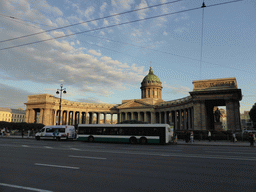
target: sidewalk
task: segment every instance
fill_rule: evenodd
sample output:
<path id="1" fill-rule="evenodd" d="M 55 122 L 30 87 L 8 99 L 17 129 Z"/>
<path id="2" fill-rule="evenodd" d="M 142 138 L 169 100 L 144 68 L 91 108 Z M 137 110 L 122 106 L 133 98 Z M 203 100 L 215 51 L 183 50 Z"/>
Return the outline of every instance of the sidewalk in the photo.
<path id="1" fill-rule="evenodd" d="M 223 146 L 240 147 L 250 147 L 250 143 L 247 141 L 241 141 L 233 142 L 225 140 L 211 141 L 210 142 L 207 140 L 200 140 L 202 141 L 196 140 L 192 143 L 187 143 L 183 140 L 178 140 L 177 144 L 180 145 L 195 145 L 212 146 Z"/>
<path id="2" fill-rule="evenodd" d="M 212 140 L 210 143 L 208 140 L 200 140 L 202 141 L 196 140 L 192 143 L 187 143 L 183 140 L 178 140 L 177 144 L 180 145 L 194 145 L 201 146 L 199 145 L 206 146 L 224 146 L 241 147 L 249 147 L 250 145 L 251 144 L 247 141 L 241 141 L 233 142 L 225 140 L 216 141 Z M 0 140 L 1 138 L 14 139 L 35 139 L 35 137 L 33 136 L 28 137 L 27 135 L 22 137 L 21 135 L 12 135 L 8 136 L 0 136 Z"/>

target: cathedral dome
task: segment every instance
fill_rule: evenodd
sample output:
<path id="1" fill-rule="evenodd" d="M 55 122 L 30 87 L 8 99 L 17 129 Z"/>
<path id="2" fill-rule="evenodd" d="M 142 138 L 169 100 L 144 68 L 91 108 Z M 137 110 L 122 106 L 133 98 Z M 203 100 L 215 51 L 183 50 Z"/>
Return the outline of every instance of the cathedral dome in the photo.
<path id="1" fill-rule="evenodd" d="M 144 77 L 143 81 L 141 83 L 141 98 L 144 99 L 162 99 L 162 84 L 160 80 L 153 72 L 152 68 L 151 66 L 148 75 Z"/>
<path id="2" fill-rule="evenodd" d="M 153 70 L 151 66 L 148 74 L 148 75 L 144 77 L 143 81 L 141 82 L 144 83 L 150 81 L 159 82 L 160 83 L 161 82 L 159 78 L 153 73 Z"/>

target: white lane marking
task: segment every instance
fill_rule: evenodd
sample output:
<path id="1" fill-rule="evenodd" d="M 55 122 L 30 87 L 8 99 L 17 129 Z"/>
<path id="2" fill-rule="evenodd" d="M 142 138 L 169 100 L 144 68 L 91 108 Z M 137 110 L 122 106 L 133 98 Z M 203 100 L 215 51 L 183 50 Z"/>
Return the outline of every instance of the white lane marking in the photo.
<path id="1" fill-rule="evenodd" d="M 27 145 L 22 145 L 22 147 L 30 147 Z"/>
<path id="2" fill-rule="evenodd" d="M 43 146 L 48 149 L 53 149 L 53 147 L 47 146 Z"/>
<path id="3" fill-rule="evenodd" d="M 75 167 L 65 166 L 55 165 L 47 164 L 35 163 L 35 165 L 42 166 L 54 167 L 61 168 L 75 169 L 81 169 L 79 167 Z"/>
<path id="4" fill-rule="evenodd" d="M 15 185 L 10 184 L 0 183 L 0 186 L 9 187 L 15 188 L 28 190 L 32 191 L 45 192 L 52 192 L 52 191 L 40 189 L 28 187 Z"/>
<path id="5" fill-rule="evenodd" d="M 108 158 L 96 157 L 82 156 L 77 156 L 69 155 L 69 157 L 78 158 L 82 158 L 95 159 L 105 160 Z"/>
<path id="6" fill-rule="evenodd" d="M 147 151 L 155 151 L 153 150 L 161 151 L 165 151 L 165 149 L 152 148 L 148 149 L 142 148 L 136 148 L 130 147 L 132 148 L 120 148 L 123 149 L 127 150 L 125 149 L 132 150 Z M 169 152 L 173 152 L 176 151 L 174 152 L 184 151 L 182 150 L 171 149 L 170 151 L 169 149 Z"/>
<path id="7" fill-rule="evenodd" d="M 71 150 L 75 150 L 80 151 L 80 149 L 76 148 L 70 148 Z"/>
<path id="8" fill-rule="evenodd" d="M 227 154 L 225 153 L 236 154 L 243 154 L 241 155 L 246 154 L 251 155 L 255 155 L 255 153 L 239 152 L 223 152 L 219 151 L 221 152 L 216 151 L 212 152 L 210 151 L 206 151 L 206 153 L 222 153 Z"/>
<path id="9" fill-rule="evenodd" d="M 243 157 L 227 156 L 228 157 L 222 156 L 215 156 L 207 155 L 203 156 L 199 155 L 191 155 L 175 154 L 166 155 L 168 154 L 164 155 L 160 155 L 162 156 L 177 157 L 192 158 L 190 157 L 194 158 L 198 158 L 211 159 L 229 160 L 236 160 L 251 161 L 256 161 L 256 158 L 254 157 Z"/>

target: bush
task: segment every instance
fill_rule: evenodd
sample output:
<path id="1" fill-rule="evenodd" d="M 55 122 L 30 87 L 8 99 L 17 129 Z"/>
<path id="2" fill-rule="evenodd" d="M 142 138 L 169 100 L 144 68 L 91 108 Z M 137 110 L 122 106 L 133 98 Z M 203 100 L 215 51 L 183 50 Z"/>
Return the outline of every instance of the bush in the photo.
<path id="1" fill-rule="evenodd" d="M 0 124 L 0 129 L 6 128 L 7 129 L 11 132 L 11 131 L 16 130 L 19 132 L 20 132 L 24 129 L 25 132 L 29 130 L 33 130 L 32 129 L 36 132 L 43 128 L 44 125 L 43 124 L 29 123 L 23 123 L 25 122 L 20 123 L 8 122 L 1 121 Z"/>

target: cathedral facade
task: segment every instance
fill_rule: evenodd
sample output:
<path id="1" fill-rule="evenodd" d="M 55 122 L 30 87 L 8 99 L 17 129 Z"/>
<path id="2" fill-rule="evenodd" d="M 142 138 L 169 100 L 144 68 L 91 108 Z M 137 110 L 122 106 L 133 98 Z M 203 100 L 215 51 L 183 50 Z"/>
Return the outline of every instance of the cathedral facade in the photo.
<path id="1" fill-rule="evenodd" d="M 226 106 L 227 116 L 227 130 L 241 130 L 240 117 L 239 102 L 242 98 L 241 89 L 237 89 L 237 83 L 235 78 L 229 78 L 193 81 L 193 90 L 188 97 L 175 100 L 167 101 L 162 100 L 162 82 L 154 73 L 151 66 L 149 72 L 144 78 L 141 83 L 141 99 L 123 100 L 121 104 L 103 104 L 76 102 L 65 100 L 61 100 L 61 112 L 59 109 L 60 103 L 60 99 L 49 94 L 32 95 L 28 96 L 28 100 L 26 104 L 26 123 L 41 123 L 45 125 L 51 125 L 60 124 L 64 125 L 102 123 L 118 123 L 127 120 L 135 120 L 155 124 L 168 124 L 173 123 L 175 130 L 212 130 L 221 129 L 221 125 L 217 125 L 214 119 L 213 110 L 215 106 Z"/>

